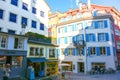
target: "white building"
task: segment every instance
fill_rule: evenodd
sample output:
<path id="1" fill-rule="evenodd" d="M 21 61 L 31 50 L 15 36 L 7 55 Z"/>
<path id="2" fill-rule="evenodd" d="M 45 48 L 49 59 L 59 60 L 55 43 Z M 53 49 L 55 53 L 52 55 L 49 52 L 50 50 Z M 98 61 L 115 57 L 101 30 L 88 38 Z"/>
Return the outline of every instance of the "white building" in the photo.
<path id="1" fill-rule="evenodd" d="M 6 32 L 14 34 L 21 34 L 22 29 L 22 25 L 25 26 L 26 26 L 25 32 L 29 32 L 27 31 L 43 34 L 41 35 L 46 35 L 47 37 L 48 33 L 48 28 L 47 30 L 48 24 L 48 13 L 50 9 L 46 2 L 44 1 L 46 0 L 0 0 L 0 26 L 1 24 L 0 29 L 2 32 Z"/>
<path id="2" fill-rule="evenodd" d="M 66 63 L 70 65 L 71 66 L 64 66 L 63 69 L 64 70 L 72 71 L 73 73 L 86 72 L 91 70 L 91 69 L 99 66 L 99 67 L 107 69 L 111 68 L 115 70 L 116 70 L 116 56 L 115 45 L 114 36 L 114 32 L 112 24 L 113 22 L 113 18 L 109 15 L 100 15 L 98 16 L 82 17 L 75 19 L 67 20 L 63 22 L 59 22 L 59 23 L 57 27 L 57 43 L 59 44 L 59 48 L 58 53 L 59 51 L 59 56 L 63 56 L 64 54 L 64 60 L 63 58 L 62 63 Z M 78 44 L 86 45 L 82 47 Z M 82 41 L 84 43 L 79 43 Z"/>

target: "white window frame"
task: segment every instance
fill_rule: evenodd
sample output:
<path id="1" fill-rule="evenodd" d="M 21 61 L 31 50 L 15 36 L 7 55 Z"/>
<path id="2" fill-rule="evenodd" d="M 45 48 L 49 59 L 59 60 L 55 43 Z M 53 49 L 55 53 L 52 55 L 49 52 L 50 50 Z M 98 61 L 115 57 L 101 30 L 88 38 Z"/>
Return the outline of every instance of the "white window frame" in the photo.
<path id="1" fill-rule="evenodd" d="M 8 37 L 3 35 L 0 35 L 0 48 L 2 49 L 6 49 L 8 44 L 8 43 L 7 40 L 8 42 Z M 5 47 L 2 47 L 3 44 Z"/>
<path id="2" fill-rule="evenodd" d="M 16 38 L 14 39 L 18 38 L 18 43 L 16 48 L 15 47 L 15 39 L 14 41 L 14 49 L 19 49 L 24 49 L 24 38 L 14 37 Z"/>

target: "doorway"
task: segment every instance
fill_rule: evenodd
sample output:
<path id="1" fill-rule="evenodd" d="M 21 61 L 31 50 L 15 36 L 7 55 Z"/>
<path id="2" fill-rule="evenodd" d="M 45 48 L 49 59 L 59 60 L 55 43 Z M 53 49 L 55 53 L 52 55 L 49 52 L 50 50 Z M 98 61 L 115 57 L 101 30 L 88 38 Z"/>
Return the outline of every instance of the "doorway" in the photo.
<path id="1" fill-rule="evenodd" d="M 78 62 L 78 71 L 79 73 L 84 72 L 84 62 Z"/>

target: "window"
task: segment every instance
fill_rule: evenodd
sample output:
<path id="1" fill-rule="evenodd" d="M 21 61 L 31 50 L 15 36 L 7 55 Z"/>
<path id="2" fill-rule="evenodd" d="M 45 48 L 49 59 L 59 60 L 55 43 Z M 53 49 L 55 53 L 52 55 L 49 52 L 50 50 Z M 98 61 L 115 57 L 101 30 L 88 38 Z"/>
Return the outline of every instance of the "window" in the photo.
<path id="1" fill-rule="evenodd" d="M 90 49 L 90 53 L 91 55 L 95 55 L 96 54 L 96 50 L 95 47 L 91 47 Z"/>
<path id="2" fill-rule="evenodd" d="M 64 38 L 63 36 L 60 40 L 62 41 L 60 41 L 62 45 L 63 43 L 64 45 Z"/>
<path id="3" fill-rule="evenodd" d="M 3 12 L 4 12 L 1 8 L 0 10 L 0 19 L 3 19 Z"/>
<path id="4" fill-rule="evenodd" d="M 68 48 L 68 54 L 71 55 L 72 55 L 72 48 Z"/>
<path id="5" fill-rule="evenodd" d="M 44 24 L 42 23 L 40 23 L 40 30 L 44 30 Z"/>
<path id="6" fill-rule="evenodd" d="M 36 3 L 38 1 L 36 0 L 32 0 L 33 3 Z"/>
<path id="7" fill-rule="evenodd" d="M 32 28 L 36 28 L 36 24 L 37 24 L 35 20 L 34 22 L 32 19 Z"/>
<path id="8" fill-rule="evenodd" d="M 17 49 L 23 49 L 24 47 L 24 39 L 22 38 L 15 38 L 14 43 L 14 48 Z"/>
<path id="9" fill-rule="evenodd" d="M 66 49 L 62 48 L 61 51 L 61 55 L 65 54 L 64 53 L 64 50 Z"/>
<path id="10" fill-rule="evenodd" d="M 10 13 L 9 17 L 9 21 L 16 23 L 17 17 L 17 15 L 12 13 Z"/>
<path id="11" fill-rule="evenodd" d="M 104 28 L 104 26 L 103 21 L 98 21 L 98 28 Z"/>
<path id="12" fill-rule="evenodd" d="M 77 25 L 77 29 L 75 30 L 82 30 L 83 28 L 82 23 L 78 23 Z"/>
<path id="13" fill-rule="evenodd" d="M 92 34 L 89 34 L 89 41 L 93 41 L 93 37 Z"/>
<path id="14" fill-rule="evenodd" d="M 64 33 L 64 27 L 61 27 L 60 29 L 60 33 Z"/>
<path id="15" fill-rule="evenodd" d="M 44 56 L 44 48 L 34 47 L 30 47 L 30 51 L 29 56 Z"/>
<path id="16" fill-rule="evenodd" d="M 11 0 L 11 4 L 17 6 L 18 4 L 18 0 Z"/>
<path id="17" fill-rule="evenodd" d="M 13 30 L 8 30 L 8 34 L 15 34 L 15 31 Z"/>
<path id="18" fill-rule="evenodd" d="M 42 11 L 40 11 L 40 16 L 43 17 L 44 17 L 44 12 Z"/>
<path id="19" fill-rule="evenodd" d="M 0 28 L 0 33 L 2 29 L 3 28 Z"/>
<path id="20" fill-rule="evenodd" d="M 23 8 L 21 9 L 28 10 L 28 4 L 27 4 L 23 2 L 22 7 Z"/>
<path id="21" fill-rule="evenodd" d="M 100 53 L 101 55 L 105 55 L 106 54 L 106 50 L 105 47 L 100 47 Z"/>
<path id="22" fill-rule="evenodd" d="M 72 30 L 72 25 L 69 25 L 68 28 L 68 32 L 71 32 Z"/>
<path id="23" fill-rule="evenodd" d="M 36 14 L 36 8 L 34 7 L 32 7 L 32 13 Z"/>
<path id="24" fill-rule="evenodd" d="M 55 49 L 49 49 L 49 57 L 51 58 L 55 57 Z"/>
<path id="25" fill-rule="evenodd" d="M 98 41 L 105 41 L 105 34 L 103 33 L 98 33 Z"/>
<path id="26" fill-rule="evenodd" d="M 22 16 L 21 24 L 27 25 L 27 18 L 23 17 Z"/>
<path id="27" fill-rule="evenodd" d="M 70 35 L 68 38 L 68 42 L 71 43 L 72 43 L 72 37 Z"/>
<path id="28" fill-rule="evenodd" d="M 34 47 L 30 47 L 30 53 L 29 54 L 30 56 L 34 56 Z"/>
<path id="29" fill-rule="evenodd" d="M 60 33 L 60 28 L 58 28 L 58 33 Z"/>
<path id="30" fill-rule="evenodd" d="M 23 57 L 21 56 L 0 56 L 0 68 L 4 66 L 2 65 L 5 64 L 9 63 L 10 64 L 12 68 L 22 67 L 22 65 Z"/>
<path id="31" fill-rule="evenodd" d="M 44 48 L 40 48 L 40 56 L 43 56 L 44 54 Z"/>
<path id="32" fill-rule="evenodd" d="M 7 48 L 7 36 L 0 35 L 0 48 Z"/>
<path id="33" fill-rule="evenodd" d="M 98 41 L 109 41 L 109 34 L 107 33 L 98 33 Z"/>

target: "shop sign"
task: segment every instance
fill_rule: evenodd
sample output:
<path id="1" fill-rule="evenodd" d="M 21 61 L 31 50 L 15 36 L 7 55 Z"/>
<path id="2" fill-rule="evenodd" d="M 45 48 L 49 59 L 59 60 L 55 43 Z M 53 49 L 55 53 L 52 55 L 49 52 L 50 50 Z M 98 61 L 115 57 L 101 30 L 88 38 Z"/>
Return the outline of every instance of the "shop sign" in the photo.
<path id="1" fill-rule="evenodd" d="M 15 54 L 17 52 L 13 51 L 8 51 L 5 53 L 10 54 Z"/>

